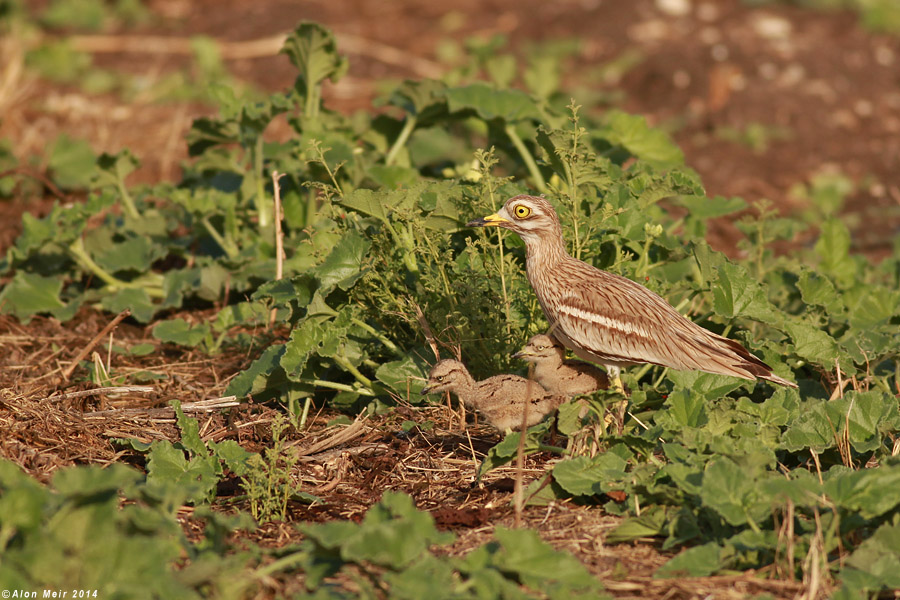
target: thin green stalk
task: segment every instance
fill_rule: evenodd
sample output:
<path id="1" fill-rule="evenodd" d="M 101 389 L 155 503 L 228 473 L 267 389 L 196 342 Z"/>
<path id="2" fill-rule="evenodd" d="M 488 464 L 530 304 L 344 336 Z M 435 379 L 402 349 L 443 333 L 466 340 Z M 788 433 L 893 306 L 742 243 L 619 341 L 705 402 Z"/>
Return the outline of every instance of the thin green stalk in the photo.
<path id="1" fill-rule="evenodd" d="M 309 189 L 308 193 L 305 218 L 306 217 L 305 227 L 310 227 L 314 224 L 317 213 L 317 197 L 315 189 Z"/>
<path id="2" fill-rule="evenodd" d="M 340 355 L 336 355 L 331 359 L 340 366 L 354 376 L 355 379 L 370 390 L 374 387 L 374 383 L 364 375 L 346 358 Z M 360 390 L 353 390 L 358 392 Z"/>
<path id="3" fill-rule="evenodd" d="M 234 259 L 238 256 L 239 251 L 235 245 L 229 240 L 222 236 L 209 220 L 208 216 L 204 216 L 201 221 L 208 233 L 226 254 L 230 259 Z"/>
<path id="4" fill-rule="evenodd" d="M 311 397 L 307 397 L 305 400 L 303 409 L 300 420 L 298 425 L 298 429 L 302 430 L 305 426 L 306 422 L 308 418 L 309 409 L 311 404 Z"/>
<path id="5" fill-rule="evenodd" d="M 117 180 L 117 187 L 123 202 L 124 207 L 129 216 L 136 220 L 140 220 L 140 216 L 133 199 L 127 189 L 124 181 L 120 176 Z"/>
<path id="6" fill-rule="evenodd" d="M 405 145 L 412 132 L 415 128 L 417 121 L 417 117 L 414 115 L 409 115 L 406 120 L 400 133 L 385 158 L 385 165 L 390 166 L 394 161 L 399 152 Z"/>
<path id="7" fill-rule="evenodd" d="M 162 299 L 165 295 L 162 289 L 161 280 L 159 284 L 142 282 L 126 282 L 115 277 L 106 271 L 95 262 L 89 255 L 84 247 L 83 239 L 79 237 L 69 246 L 69 250 L 78 263 L 91 272 L 108 285 L 114 288 L 128 288 L 143 289 L 149 296 Z"/>
<path id="8" fill-rule="evenodd" d="M 378 340 L 386 347 L 395 354 L 402 355 L 403 353 L 394 343 L 381 333 L 379 332 L 373 327 L 361 319 L 355 317 L 351 318 L 351 322 L 355 324 L 369 333 Z"/>
<path id="9" fill-rule="evenodd" d="M 534 181 L 535 185 L 541 193 L 545 193 L 547 189 L 545 181 L 533 157 L 522 140 L 516 132 L 512 124 L 507 123 L 505 127 L 505 131 L 522 158 Z"/>
<path id="10" fill-rule="evenodd" d="M 374 396 L 374 393 L 367 389 L 361 389 L 348 385 L 336 382 L 327 381 L 327 380 L 312 379 L 310 380 L 301 380 L 301 383 L 313 385 L 319 387 L 341 391 L 356 393 L 366 396 Z"/>
<path id="11" fill-rule="evenodd" d="M 262 134 L 256 140 L 253 151 L 254 173 L 256 188 L 256 204 L 259 227 L 264 230 L 271 227 L 274 216 L 273 213 L 273 204 L 265 192 L 265 187 L 263 175 L 263 168 L 264 148 Z"/>
<path id="12" fill-rule="evenodd" d="M 501 228 L 496 229 L 499 254 L 499 265 L 501 286 L 505 317 L 507 335 L 511 335 L 511 308 L 508 296 L 507 286 L 505 274 L 505 259 L 503 239 L 503 232 Z M 496 206 L 492 187 L 490 190 L 492 209 L 496 213 Z"/>

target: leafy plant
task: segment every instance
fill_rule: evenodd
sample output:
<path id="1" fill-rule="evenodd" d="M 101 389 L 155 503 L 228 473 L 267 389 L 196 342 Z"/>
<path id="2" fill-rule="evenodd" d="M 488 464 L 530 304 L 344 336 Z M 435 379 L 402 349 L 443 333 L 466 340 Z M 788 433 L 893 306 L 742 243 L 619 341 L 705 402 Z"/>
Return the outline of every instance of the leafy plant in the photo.
<path id="1" fill-rule="evenodd" d="M 248 496 L 252 515 L 257 521 L 264 522 L 276 519 L 285 520 L 287 512 L 287 501 L 295 495 L 309 501 L 318 500 L 315 496 L 302 492 L 296 491 L 292 481 L 293 468 L 299 459 L 296 453 L 289 453 L 286 448 L 283 433 L 288 425 L 284 417 L 279 414 L 271 424 L 272 446 L 264 451 L 264 455 L 252 454 L 247 461 L 247 468 L 243 474 L 243 486 Z"/>

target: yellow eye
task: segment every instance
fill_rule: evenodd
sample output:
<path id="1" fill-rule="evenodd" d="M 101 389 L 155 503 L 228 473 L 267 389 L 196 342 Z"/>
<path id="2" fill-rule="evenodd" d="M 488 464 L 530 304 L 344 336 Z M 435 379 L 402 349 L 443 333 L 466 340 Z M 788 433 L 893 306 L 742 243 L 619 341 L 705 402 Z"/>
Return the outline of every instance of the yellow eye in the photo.
<path id="1" fill-rule="evenodd" d="M 520 219 L 525 219 L 531 215 L 532 211 L 528 206 L 520 204 L 514 207 L 513 211 L 515 216 Z"/>

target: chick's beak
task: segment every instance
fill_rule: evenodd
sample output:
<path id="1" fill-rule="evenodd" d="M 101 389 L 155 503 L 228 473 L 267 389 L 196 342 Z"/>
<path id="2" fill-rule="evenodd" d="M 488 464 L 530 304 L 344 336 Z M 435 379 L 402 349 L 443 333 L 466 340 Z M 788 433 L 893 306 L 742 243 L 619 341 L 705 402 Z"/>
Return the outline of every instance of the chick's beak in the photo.
<path id="1" fill-rule="evenodd" d="M 500 226 L 505 223 L 510 222 L 496 213 L 494 214 L 472 220 L 465 225 L 468 227 L 477 227 Z"/>
<path id="2" fill-rule="evenodd" d="M 517 352 L 512 355 L 512 358 L 517 359 L 521 359 L 531 355 L 530 354 L 527 350 L 524 349 Z"/>
<path id="3" fill-rule="evenodd" d="M 431 389 L 432 388 L 428 385 L 427 385 L 421 390 L 420 394 L 423 395 L 430 393 Z"/>

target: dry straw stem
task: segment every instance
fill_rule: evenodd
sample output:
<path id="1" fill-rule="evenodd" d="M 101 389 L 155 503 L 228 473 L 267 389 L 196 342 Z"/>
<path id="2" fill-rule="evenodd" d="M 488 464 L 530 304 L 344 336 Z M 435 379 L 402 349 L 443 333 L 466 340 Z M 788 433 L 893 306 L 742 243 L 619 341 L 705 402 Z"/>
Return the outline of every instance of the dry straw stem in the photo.
<path id="1" fill-rule="evenodd" d="M 78 35 L 67 39 L 75 50 L 90 53 L 120 53 L 193 55 L 194 51 L 191 38 L 154 36 Z M 336 34 L 339 49 L 346 53 L 365 56 L 386 64 L 410 70 L 422 78 L 438 79 L 444 74 L 444 68 L 436 62 L 412 55 L 408 52 L 392 46 L 351 34 Z M 287 39 L 288 33 L 280 33 L 268 37 L 252 40 L 235 42 L 216 40 L 221 57 L 226 60 L 234 60 L 260 58 L 277 55 Z"/>
<path id="2" fill-rule="evenodd" d="M 276 269 L 275 280 L 280 280 L 283 276 L 283 268 L 284 256 L 282 221 L 284 217 L 281 201 L 279 180 L 286 175 L 281 174 L 274 170 L 272 174 L 274 201 L 274 214 L 275 236 L 276 258 Z M 275 325 L 277 313 L 277 308 L 272 308 L 270 312 L 269 325 L 269 329 Z"/>
<path id="3" fill-rule="evenodd" d="M 96 344 L 100 342 L 104 337 L 115 329 L 121 321 L 131 315 L 130 309 L 126 309 L 121 312 L 96 335 L 76 356 L 67 368 L 63 371 L 62 376 L 63 380 L 68 380 L 81 360 L 89 354 Z"/>

